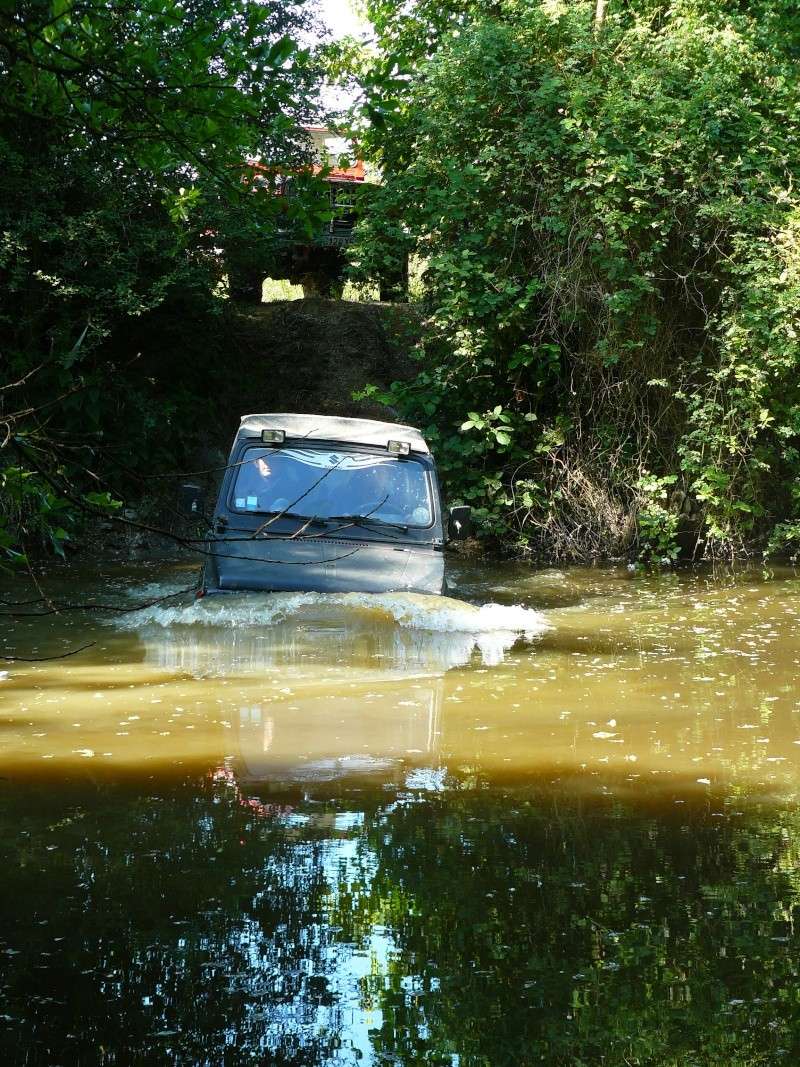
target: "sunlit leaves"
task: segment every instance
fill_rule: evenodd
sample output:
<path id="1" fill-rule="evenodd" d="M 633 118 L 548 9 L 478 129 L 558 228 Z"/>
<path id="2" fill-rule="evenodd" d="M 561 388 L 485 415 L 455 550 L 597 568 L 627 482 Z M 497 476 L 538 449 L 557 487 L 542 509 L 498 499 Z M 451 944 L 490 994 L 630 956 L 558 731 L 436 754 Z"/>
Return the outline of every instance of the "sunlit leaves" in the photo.
<path id="1" fill-rule="evenodd" d="M 785 488 L 798 465 L 791 445 L 800 409 L 798 243 L 800 140 L 798 88 L 788 57 L 787 6 L 775 0 L 744 9 L 729 2 L 608 5 L 602 36 L 592 33 L 593 4 L 451 3 L 444 8 L 383 1 L 370 6 L 384 54 L 373 71 L 368 104 L 377 107 L 392 57 L 415 70 L 392 108 L 365 142 L 385 168 L 385 178 L 362 228 L 357 268 L 375 270 L 396 240 L 388 240 L 388 219 L 404 219 L 412 248 L 426 263 L 425 381 L 395 393 L 405 416 L 433 421 L 440 436 L 444 471 L 459 495 L 476 492 L 499 472 L 508 487 L 540 455 L 539 480 L 552 482 L 551 505 L 584 484 L 583 512 L 591 511 L 593 493 L 615 495 L 613 528 L 621 528 L 620 514 L 641 515 L 637 536 L 663 555 L 661 534 L 650 523 L 652 501 L 640 478 L 643 470 L 677 480 L 700 508 L 694 512 L 706 551 L 736 551 L 794 506 Z M 537 516 L 496 510 L 494 528 L 509 533 Z M 625 551 L 611 529 L 586 551 Z M 688 523 L 666 503 L 666 530 Z M 490 421 L 497 404 L 512 420 L 510 429 Z M 566 512 L 562 529 L 584 522 L 580 514 Z M 461 451 L 448 445 L 460 427 Z M 526 427 L 516 421 L 528 413 L 538 418 Z"/>

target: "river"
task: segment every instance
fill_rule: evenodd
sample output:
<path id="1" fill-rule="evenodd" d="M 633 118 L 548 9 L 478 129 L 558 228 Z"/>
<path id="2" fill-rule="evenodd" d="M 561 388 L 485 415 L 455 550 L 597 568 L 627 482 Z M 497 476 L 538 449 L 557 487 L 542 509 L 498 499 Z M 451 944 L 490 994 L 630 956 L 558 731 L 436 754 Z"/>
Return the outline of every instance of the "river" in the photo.
<path id="1" fill-rule="evenodd" d="M 136 1064 L 447 1065 L 470 1067 L 537 1064 L 768 1064 L 800 1060 L 800 837 L 800 578 L 790 569 L 641 575 L 624 568 L 537 570 L 519 565 L 458 564 L 451 569 L 451 597 L 281 594 L 191 598 L 192 567 L 142 563 L 51 575 L 45 589 L 57 604 L 107 603 L 127 611 L 38 614 L 43 604 L 5 605 L 0 652 L 25 657 L 76 656 L 0 665 L 0 1049 L 12 1064 Z M 32 600 L 37 592 L 19 582 L 4 600 Z"/>

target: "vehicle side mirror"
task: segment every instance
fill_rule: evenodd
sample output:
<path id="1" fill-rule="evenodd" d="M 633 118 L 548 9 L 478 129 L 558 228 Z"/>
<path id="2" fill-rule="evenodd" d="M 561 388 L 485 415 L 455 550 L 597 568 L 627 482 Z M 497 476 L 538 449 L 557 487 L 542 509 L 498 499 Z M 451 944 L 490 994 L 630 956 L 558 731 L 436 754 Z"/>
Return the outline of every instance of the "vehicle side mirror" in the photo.
<path id="1" fill-rule="evenodd" d="M 205 499 L 205 495 L 204 491 L 200 486 L 192 484 L 184 484 L 179 487 L 178 504 L 178 510 L 181 515 L 188 518 L 198 517 L 203 514 Z"/>
<path id="2" fill-rule="evenodd" d="M 449 535 L 451 540 L 464 540 L 472 536 L 473 531 L 472 514 L 470 506 L 455 506 L 450 509 L 449 516 Z"/>

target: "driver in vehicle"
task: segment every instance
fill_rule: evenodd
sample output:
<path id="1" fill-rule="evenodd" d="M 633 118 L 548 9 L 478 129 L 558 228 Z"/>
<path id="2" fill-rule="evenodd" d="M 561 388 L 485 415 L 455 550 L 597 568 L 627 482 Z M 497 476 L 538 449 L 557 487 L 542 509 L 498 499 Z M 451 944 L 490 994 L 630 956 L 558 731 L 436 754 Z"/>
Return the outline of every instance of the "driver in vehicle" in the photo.
<path id="1" fill-rule="evenodd" d="M 258 512 L 279 511 L 290 506 L 291 498 L 285 494 L 289 488 L 285 477 L 280 479 L 280 486 L 276 485 L 275 472 L 278 456 L 261 456 L 242 465 L 237 479 L 235 504 L 237 508 Z"/>

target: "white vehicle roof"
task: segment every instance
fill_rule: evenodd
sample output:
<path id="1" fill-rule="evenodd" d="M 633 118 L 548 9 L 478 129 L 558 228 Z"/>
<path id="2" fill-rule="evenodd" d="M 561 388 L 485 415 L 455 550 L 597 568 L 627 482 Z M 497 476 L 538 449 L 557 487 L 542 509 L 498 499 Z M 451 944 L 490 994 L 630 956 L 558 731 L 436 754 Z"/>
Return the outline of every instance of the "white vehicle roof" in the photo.
<path id="1" fill-rule="evenodd" d="M 291 413 L 267 413 L 243 415 L 237 437 L 237 441 L 245 437 L 260 437 L 262 429 L 284 429 L 287 438 L 301 438 L 309 441 L 320 440 L 369 445 L 386 448 L 389 440 L 407 441 L 414 452 L 429 453 L 428 446 L 418 429 L 405 425 L 364 419 Z"/>

